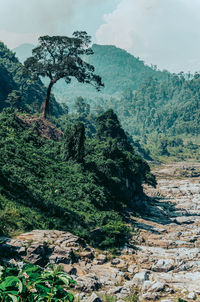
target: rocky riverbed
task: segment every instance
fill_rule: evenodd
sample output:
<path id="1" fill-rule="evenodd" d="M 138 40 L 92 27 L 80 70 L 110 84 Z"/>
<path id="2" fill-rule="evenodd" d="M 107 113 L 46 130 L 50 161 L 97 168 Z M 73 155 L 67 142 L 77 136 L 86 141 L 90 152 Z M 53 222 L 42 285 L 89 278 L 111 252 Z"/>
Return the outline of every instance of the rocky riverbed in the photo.
<path id="1" fill-rule="evenodd" d="M 200 297 L 200 163 L 175 163 L 170 165 L 155 166 L 154 172 L 157 176 L 158 185 L 156 189 L 144 187 L 149 199 L 137 202 L 143 210 L 137 218 L 132 212 L 128 211 L 130 223 L 135 226 L 135 232 L 131 241 L 132 245 L 123 248 L 117 256 L 94 249 L 88 246 L 79 238 L 67 232 L 35 230 L 29 233 L 23 234 L 14 239 L 5 239 L 0 251 L 0 256 L 11 263 L 19 262 L 24 259 L 36 264 L 43 265 L 50 263 L 62 264 L 64 270 L 72 275 L 77 282 L 75 293 L 80 300 L 88 299 L 92 292 L 96 292 L 102 297 L 106 294 L 116 297 L 116 301 L 128 299 L 134 293 L 138 295 L 141 300 L 177 301 L 177 298 L 192 300 Z"/>

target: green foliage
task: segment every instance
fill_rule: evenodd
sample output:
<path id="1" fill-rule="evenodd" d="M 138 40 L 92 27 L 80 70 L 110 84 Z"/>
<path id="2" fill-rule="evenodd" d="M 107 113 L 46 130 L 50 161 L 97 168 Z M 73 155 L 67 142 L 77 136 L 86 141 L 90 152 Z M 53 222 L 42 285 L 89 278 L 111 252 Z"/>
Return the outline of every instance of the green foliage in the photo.
<path id="1" fill-rule="evenodd" d="M 130 229 L 120 221 L 115 221 L 117 222 L 110 222 L 102 227 L 102 236 L 101 238 L 102 240 L 100 244 L 100 247 L 105 248 L 114 248 L 117 246 L 123 246 L 128 240 L 131 236 Z"/>
<path id="2" fill-rule="evenodd" d="M 126 302 L 138 302 L 139 300 L 139 296 L 136 294 L 132 294 L 126 298 L 125 301 Z"/>
<path id="3" fill-rule="evenodd" d="M 82 97 L 78 97 L 76 100 L 76 101 L 74 106 L 76 111 L 78 115 L 82 115 L 83 114 L 87 116 L 89 115 L 90 111 L 90 105 L 87 103 L 85 101 Z"/>
<path id="4" fill-rule="evenodd" d="M 85 129 L 83 123 L 78 122 L 71 127 L 68 127 L 65 131 L 63 146 L 63 156 L 64 160 L 68 160 L 71 159 L 81 163 L 84 159 L 85 137 Z"/>
<path id="5" fill-rule="evenodd" d="M 139 58 L 137 58 L 127 52 L 126 51 L 111 45 L 101 45 L 93 44 L 92 49 L 94 55 L 88 57 L 84 56 L 84 58 L 87 62 L 95 67 L 95 71 L 101 77 L 105 87 L 101 89 L 102 93 L 98 96 L 92 87 L 88 87 L 81 84 L 76 81 L 72 81 L 70 86 L 66 87 L 65 82 L 63 81 L 58 82 L 55 88 L 54 92 L 56 97 L 59 101 L 68 100 L 71 102 L 72 98 L 76 100 L 76 96 L 82 96 L 83 98 L 92 99 L 94 104 L 94 99 L 96 99 L 96 106 L 100 105 L 98 98 L 102 97 L 106 103 L 111 96 L 118 95 L 123 91 L 132 90 L 136 90 L 149 76 L 156 77 L 163 79 L 166 79 L 169 73 L 165 71 L 163 72 L 157 70 L 148 66 Z M 109 107 L 104 107 L 104 110 L 110 108 Z"/>
<path id="6" fill-rule="evenodd" d="M 103 246 L 122 246 L 131 233 L 124 222 L 123 212 L 127 206 L 134 206 L 135 197 L 142 193 L 142 183 L 146 182 L 155 185 L 155 177 L 150 173 L 150 169 L 147 163 L 136 155 L 120 125 L 116 115 L 112 112 L 108 112 L 98 119 L 98 135 L 92 138 L 84 137 L 84 125 L 73 121 L 61 141 L 39 139 L 35 128 L 25 128 L 12 109 L 6 109 L 0 116 L 0 176 L 1 180 L 0 189 L 0 199 L 1 215 L 0 228 L 1 234 L 7 235 L 20 231 L 28 231 L 34 228 L 43 229 L 58 229 L 72 232 L 81 236 L 94 245 L 101 245 L 98 239 L 92 236 L 93 230 L 99 228 L 101 233 Z M 107 128 L 102 128 L 101 123 L 105 124 Z"/>
<path id="7" fill-rule="evenodd" d="M 169 75 L 167 79 L 163 80 L 152 78 L 147 79 L 135 92 L 130 95 L 123 95 L 120 100 L 112 103 L 112 107 L 116 112 L 118 114 L 124 128 L 132 135 L 151 135 L 152 133 L 161 134 L 169 136 L 182 135 L 192 135 L 196 136 L 200 133 L 199 122 L 200 121 L 199 110 L 200 80 L 200 76 L 197 74 L 190 78 L 186 74 L 184 77 L 181 73 L 180 75 Z"/>
<path id="8" fill-rule="evenodd" d="M 33 79 L 39 80 L 39 76 L 49 78 L 49 82 L 44 105 L 43 117 L 45 118 L 50 108 L 49 104 L 51 91 L 52 87 L 61 79 L 64 79 L 67 84 L 71 83 L 71 78 L 75 78 L 78 82 L 90 84 L 96 88 L 98 92 L 103 85 L 99 76 L 94 73 L 94 67 L 83 60 L 83 56 L 87 56 L 93 54 L 93 50 L 89 47 L 91 42 L 91 37 L 87 35 L 87 33 L 83 31 L 77 31 L 73 33 L 73 37 L 61 36 L 43 36 L 39 38 L 39 46 L 33 49 L 31 57 L 24 62 L 25 70 L 32 75 Z"/>
<path id="9" fill-rule="evenodd" d="M 72 302 L 74 299 L 72 294 L 67 291 L 67 290 L 71 284 L 75 284 L 75 281 L 67 274 L 62 272 L 58 267 L 54 269 L 51 268 L 47 269 L 43 269 L 37 266 L 29 264 L 25 264 L 22 269 L 14 268 L 10 268 L 0 267 L 0 298 L 2 301 L 9 302 L 27 301 L 34 302 L 32 301 L 54 302 L 59 301 Z"/>
<path id="10" fill-rule="evenodd" d="M 44 86 L 40 80 L 33 82 L 30 77 L 24 73 L 24 69 L 23 65 L 19 62 L 14 53 L 9 50 L 1 41 L 0 43 L 0 112 L 4 108 L 11 106 L 15 107 L 17 109 L 30 112 L 39 112 L 41 105 L 44 100 L 46 90 Z M 62 107 L 56 102 L 54 97 L 52 97 L 51 102 L 51 110 L 52 114 L 57 116 L 63 113 Z"/>

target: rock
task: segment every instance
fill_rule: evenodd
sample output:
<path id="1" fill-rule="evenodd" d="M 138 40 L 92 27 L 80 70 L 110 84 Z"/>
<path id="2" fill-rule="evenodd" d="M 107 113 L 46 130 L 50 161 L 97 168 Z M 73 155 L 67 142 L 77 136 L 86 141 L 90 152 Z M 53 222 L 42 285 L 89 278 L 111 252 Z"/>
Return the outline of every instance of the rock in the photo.
<path id="1" fill-rule="evenodd" d="M 26 248 L 23 246 L 19 248 L 18 253 L 20 256 L 25 256 L 26 254 Z"/>
<path id="2" fill-rule="evenodd" d="M 122 286 L 119 286 L 109 289 L 107 293 L 110 295 L 115 295 L 121 292 L 122 288 Z"/>
<path id="3" fill-rule="evenodd" d="M 74 266 L 73 268 L 73 265 L 64 264 L 63 266 L 62 264 L 63 271 L 67 273 L 68 274 L 73 275 L 77 275 L 77 270 Z"/>
<path id="4" fill-rule="evenodd" d="M 92 251 L 91 250 L 89 251 L 84 251 L 80 253 L 79 254 L 79 258 L 80 256 L 81 260 L 87 261 L 88 260 L 93 260 L 94 259 L 94 255 Z"/>
<path id="5" fill-rule="evenodd" d="M 144 281 L 150 280 L 149 279 L 149 272 L 145 270 L 143 271 L 142 271 L 138 273 L 135 274 L 133 278 L 133 283 L 135 286 L 140 287 L 143 285 Z"/>
<path id="6" fill-rule="evenodd" d="M 79 293 L 74 295 L 75 299 L 75 301 L 85 300 L 86 296 L 84 293 Z"/>
<path id="7" fill-rule="evenodd" d="M 157 282 L 153 284 L 149 290 L 151 292 L 163 292 L 165 289 L 167 285 L 160 282 Z"/>
<path id="8" fill-rule="evenodd" d="M 19 258 L 20 254 L 19 256 L 18 252 L 21 248 L 23 244 L 23 243 L 18 240 L 19 241 L 17 241 L 10 239 L 5 239 L 1 245 L 0 252 L 0 257 L 3 258 Z"/>
<path id="9" fill-rule="evenodd" d="M 68 264 L 72 262 L 73 257 L 73 253 L 72 249 L 64 250 L 60 248 L 57 247 L 49 257 L 49 262 L 51 263 L 60 264 L 58 263 Z"/>
<path id="10" fill-rule="evenodd" d="M 147 280 L 146 282 L 145 280 L 142 286 L 142 292 L 146 292 L 153 286 L 154 282 L 152 281 Z"/>
<path id="11" fill-rule="evenodd" d="M 147 294 L 143 294 L 142 297 L 144 300 L 153 300 L 154 301 L 160 298 L 160 296 L 156 293 L 145 293 Z"/>
<path id="12" fill-rule="evenodd" d="M 172 259 L 162 259 L 158 260 L 152 267 L 152 270 L 155 272 L 169 272 L 169 271 L 174 269 L 174 260 Z"/>
<path id="13" fill-rule="evenodd" d="M 116 258 L 115 258 L 111 260 L 111 264 L 114 265 L 120 264 L 121 260 L 122 259 Z"/>
<path id="14" fill-rule="evenodd" d="M 94 293 L 85 301 L 88 302 L 103 302 L 103 300 L 95 293 Z"/>
<path id="15" fill-rule="evenodd" d="M 85 246 L 85 245 L 84 241 L 80 239 L 80 237 L 74 235 L 68 232 L 53 230 L 34 230 L 31 232 L 22 234 L 17 237 L 17 239 L 19 239 L 23 241 L 30 241 L 43 243 L 45 242 L 49 244 L 53 244 L 54 246 L 58 246 L 62 248 L 71 247 L 75 247 L 81 245 L 81 246 Z"/>
<path id="16" fill-rule="evenodd" d="M 48 262 L 48 256 L 50 252 L 49 248 L 45 245 L 38 243 L 33 243 L 27 248 L 26 252 L 26 256 L 23 257 L 25 260 L 33 264 L 38 265 L 45 266 Z"/>
<path id="17" fill-rule="evenodd" d="M 129 265 L 127 269 L 127 271 L 131 274 L 133 274 L 135 271 L 137 267 L 136 265 Z"/>
<path id="18" fill-rule="evenodd" d="M 192 292 L 190 292 L 187 297 L 187 298 L 192 300 L 196 300 L 197 296 L 196 298 L 196 293 Z"/>
<path id="19" fill-rule="evenodd" d="M 183 217 L 178 217 L 174 220 L 179 224 L 190 224 L 194 223 L 194 221 L 193 217 L 189 217 L 181 216 Z"/>
<path id="20" fill-rule="evenodd" d="M 105 263 L 107 260 L 107 256 L 103 254 L 99 254 L 95 259 L 95 264 L 101 265 Z"/>
<path id="21" fill-rule="evenodd" d="M 76 287 L 74 287 L 82 292 L 84 292 L 89 293 L 97 290 L 100 289 L 101 285 L 101 284 L 98 279 L 96 275 L 94 274 L 88 274 L 83 277 L 79 277 L 76 279 L 77 283 Z"/>

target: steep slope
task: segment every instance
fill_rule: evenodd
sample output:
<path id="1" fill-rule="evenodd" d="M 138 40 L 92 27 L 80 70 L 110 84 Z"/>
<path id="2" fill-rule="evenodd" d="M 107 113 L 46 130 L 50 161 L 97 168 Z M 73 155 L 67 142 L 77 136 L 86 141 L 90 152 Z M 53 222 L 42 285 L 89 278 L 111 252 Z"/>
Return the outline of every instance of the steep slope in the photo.
<path id="1" fill-rule="evenodd" d="M 74 122 L 67 129 L 64 134 L 49 123 L 37 117 L 27 115 L 19 117 L 11 108 L 4 110 L 0 115 L 0 212 L 0 234 L 12 233 L 21 230 L 31 230 L 32 228 L 70 230 L 80 235 L 89 241 L 102 247 L 122 245 L 130 235 L 130 230 L 126 225 L 124 208 L 128 205 L 132 207 L 136 199 L 143 195 L 142 183 L 156 184 L 155 178 L 150 172 L 150 168 L 144 160 L 136 155 L 119 123 L 116 115 L 111 110 L 100 117 L 97 136 L 93 139 L 85 138 L 84 124 Z M 100 235 L 96 236 L 95 229 Z"/>

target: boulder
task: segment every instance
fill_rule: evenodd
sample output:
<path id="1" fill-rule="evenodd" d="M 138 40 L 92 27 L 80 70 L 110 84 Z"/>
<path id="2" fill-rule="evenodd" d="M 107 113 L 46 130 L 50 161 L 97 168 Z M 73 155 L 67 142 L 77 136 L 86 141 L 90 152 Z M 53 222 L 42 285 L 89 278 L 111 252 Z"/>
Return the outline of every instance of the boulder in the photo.
<path id="1" fill-rule="evenodd" d="M 88 302 L 103 302 L 103 300 L 95 293 L 94 293 L 85 301 Z"/>
<path id="2" fill-rule="evenodd" d="M 117 265 L 120 264 L 121 259 L 117 258 L 115 258 L 111 260 L 111 264 L 113 265 Z"/>
<path id="3" fill-rule="evenodd" d="M 135 274 L 133 278 L 133 284 L 138 287 L 141 287 L 143 285 L 144 281 L 150 280 L 149 279 L 149 272 L 145 270 L 141 271 L 140 272 Z"/>
<path id="4" fill-rule="evenodd" d="M 161 292 L 165 291 L 165 289 L 167 285 L 163 283 L 159 282 L 155 282 L 151 287 L 149 290 L 149 292 Z"/>
<path id="5" fill-rule="evenodd" d="M 77 285 L 76 284 L 76 289 L 82 292 L 90 293 L 91 292 L 96 291 L 101 288 L 101 284 L 96 275 L 94 274 L 87 274 L 83 277 L 79 277 L 76 279 Z"/>
<path id="6" fill-rule="evenodd" d="M 168 272 L 174 269 L 174 260 L 172 259 L 162 259 L 158 260 L 155 264 L 154 263 L 151 269 L 155 272 Z"/>
<path id="7" fill-rule="evenodd" d="M 48 262 L 48 256 L 50 252 L 51 252 L 47 246 L 39 243 L 33 243 L 28 247 L 26 251 L 26 255 L 23 257 L 26 261 L 31 263 L 37 265 L 45 266 Z"/>
<path id="8" fill-rule="evenodd" d="M 192 300 L 196 300 L 197 296 L 196 297 L 196 293 L 192 292 L 190 292 L 187 297 L 188 299 Z"/>
<path id="9" fill-rule="evenodd" d="M 160 298 L 160 296 L 156 293 L 146 293 L 142 295 L 142 298 L 145 300 L 149 300 L 154 301 Z"/>
<path id="10" fill-rule="evenodd" d="M 155 282 L 147 280 L 148 281 L 144 281 L 142 287 L 142 292 L 146 292 L 153 286 Z"/>
<path id="11" fill-rule="evenodd" d="M 99 264 L 100 265 L 104 264 L 107 260 L 107 256 L 103 254 L 98 254 L 100 255 L 96 256 L 95 260 L 95 264 Z"/>

